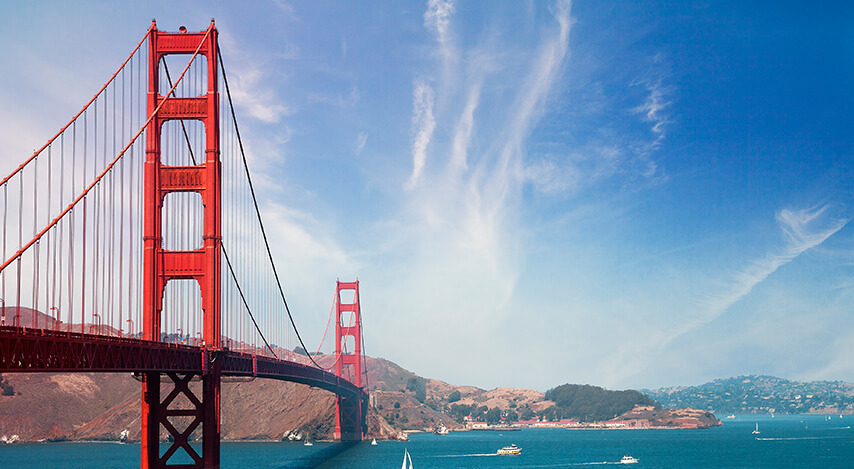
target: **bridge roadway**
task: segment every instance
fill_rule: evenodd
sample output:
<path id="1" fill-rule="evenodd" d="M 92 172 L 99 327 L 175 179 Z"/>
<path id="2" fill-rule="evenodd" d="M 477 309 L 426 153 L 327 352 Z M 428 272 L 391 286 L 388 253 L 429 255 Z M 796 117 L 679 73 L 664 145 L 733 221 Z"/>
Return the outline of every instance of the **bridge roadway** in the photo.
<path id="1" fill-rule="evenodd" d="M 330 391 L 344 398 L 358 402 L 366 399 L 364 391 L 345 379 L 340 378 L 333 373 L 295 362 L 227 350 L 212 351 L 202 347 L 103 335 L 8 326 L 0 326 L 0 373 L 9 372 L 163 372 L 204 374 L 213 363 L 218 362 L 222 375 L 266 378 L 300 383 Z"/>

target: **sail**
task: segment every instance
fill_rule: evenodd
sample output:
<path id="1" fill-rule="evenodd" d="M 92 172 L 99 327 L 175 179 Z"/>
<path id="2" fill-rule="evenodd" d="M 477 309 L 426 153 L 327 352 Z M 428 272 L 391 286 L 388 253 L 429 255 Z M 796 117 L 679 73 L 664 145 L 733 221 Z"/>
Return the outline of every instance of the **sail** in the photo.
<path id="1" fill-rule="evenodd" d="M 405 452 L 401 469 L 412 469 L 412 466 L 411 459 L 409 456 L 409 454 L 407 449 L 405 449 Z M 407 468 L 407 460 L 409 457 L 409 465 Z"/>

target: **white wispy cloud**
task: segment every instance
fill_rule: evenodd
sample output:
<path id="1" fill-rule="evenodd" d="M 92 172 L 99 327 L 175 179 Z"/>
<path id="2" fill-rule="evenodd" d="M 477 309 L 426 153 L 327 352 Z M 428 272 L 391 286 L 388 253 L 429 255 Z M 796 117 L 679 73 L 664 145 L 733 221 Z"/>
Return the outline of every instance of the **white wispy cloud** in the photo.
<path id="1" fill-rule="evenodd" d="M 436 35 L 438 41 L 441 43 L 447 42 L 449 29 L 450 19 L 455 10 L 455 6 L 453 0 L 428 0 L 427 5 L 427 9 L 424 14 L 424 23 L 427 28 Z"/>
<path id="2" fill-rule="evenodd" d="M 330 282 L 343 273 L 357 271 L 357 263 L 347 249 L 339 244 L 334 235 L 335 229 L 328 222 L 318 219 L 312 214 L 269 200 L 261 208 L 264 215 L 264 223 L 271 240 L 276 240 L 270 245 L 277 265 L 287 267 L 280 270 L 286 292 L 298 292 L 303 301 L 308 298 L 327 298 L 335 285 Z M 314 313 L 297 304 L 294 310 L 299 312 L 303 320 Z M 323 279 L 326 283 L 318 282 L 317 279 Z"/>
<path id="3" fill-rule="evenodd" d="M 551 151 L 532 155 L 526 160 L 523 172 L 524 178 L 539 192 L 550 196 L 566 197 L 608 184 L 616 184 L 622 191 L 632 192 L 668 181 L 666 170 L 655 160 L 655 153 L 665 141 L 668 126 L 672 123 L 674 87 L 668 82 L 666 54 L 657 54 L 639 75 L 624 85 L 623 94 L 629 97 L 630 104 L 627 108 L 624 99 L 616 99 L 604 92 L 601 81 L 607 79 L 595 74 L 587 76 L 587 69 L 573 68 L 573 78 L 580 82 L 563 96 L 557 97 L 556 102 L 564 101 L 567 143 L 558 140 Z M 614 113 L 622 115 L 631 115 L 632 119 L 611 119 Z M 586 63 L 576 64 L 583 67 Z"/>
<path id="4" fill-rule="evenodd" d="M 391 327 L 404 327 L 420 316 L 431 318 L 419 325 L 418 334 L 400 339 L 400 348 L 417 350 L 439 337 L 449 353 L 465 353 L 468 359 L 489 369 L 495 362 L 494 350 L 488 344 L 511 314 L 510 307 L 523 266 L 523 229 L 518 224 L 523 183 L 519 169 L 526 154 L 527 140 L 543 113 L 543 104 L 555 87 L 567 56 L 570 24 L 569 2 L 560 2 L 550 9 L 552 15 L 536 35 L 535 52 L 508 49 L 507 38 L 497 31 L 485 36 L 475 46 L 458 45 L 465 60 L 448 61 L 444 53 L 452 39 L 448 36 L 434 44 L 437 59 L 434 69 L 420 72 L 423 78 L 414 82 L 412 120 L 412 172 L 406 184 L 410 199 L 386 234 L 398 244 L 396 265 L 383 273 L 390 292 L 382 296 L 403 299 L 404 304 L 386 306 L 391 310 L 407 309 L 409 315 L 388 319 Z M 436 33 L 451 34 L 437 18 Z M 445 17 L 430 9 L 437 5 L 431 2 L 426 16 Z M 419 363 L 418 368 L 430 373 L 429 364 Z M 472 338 L 471 330 L 480 331 Z"/>
<path id="5" fill-rule="evenodd" d="M 707 324 L 723 314 L 733 305 L 746 296 L 757 286 L 779 269 L 810 249 L 817 247 L 845 226 L 849 220 L 829 217 L 826 213 L 831 205 L 825 205 L 799 209 L 782 209 L 775 216 L 785 242 L 781 248 L 749 263 L 742 268 L 732 273 L 721 290 L 707 294 L 700 304 L 705 306 L 704 311 L 691 321 L 676 330 L 664 343 L 668 343 L 690 331 Z"/>
<path id="6" fill-rule="evenodd" d="M 649 157 L 651 153 L 660 147 L 666 136 L 666 127 L 670 122 L 667 110 L 672 104 L 672 88 L 665 84 L 665 77 L 662 54 L 657 54 L 653 59 L 653 63 L 645 73 L 632 82 L 631 86 L 640 86 L 646 89 L 647 94 L 642 104 L 632 109 L 633 113 L 641 115 L 645 121 L 651 124 L 650 131 L 652 135 L 652 140 L 638 145 L 638 156 L 648 162 L 646 175 L 653 176 L 658 166 Z"/>
<path id="7" fill-rule="evenodd" d="M 651 131 L 656 134 L 660 135 L 664 133 L 664 126 L 668 123 L 663 113 L 670 103 L 667 99 L 668 89 L 662 85 L 662 81 L 660 78 L 655 81 L 651 81 L 647 79 L 642 80 L 648 91 L 648 95 L 643 104 L 633 109 L 634 112 L 643 115 L 647 121 L 652 123 Z"/>
<path id="8" fill-rule="evenodd" d="M 455 3 L 451 0 L 428 0 L 427 4 L 427 8 L 424 14 L 424 24 L 427 30 L 434 36 L 438 46 L 436 52 L 441 59 L 442 71 L 442 81 L 451 89 L 454 85 L 455 69 L 459 63 L 459 57 L 457 53 L 457 49 L 454 43 L 451 25 L 451 18 L 455 11 Z"/>
<path id="9" fill-rule="evenodd" d="M 581 191 L 617 174 L 623 168 L 624 150 L 613 144 L 597 144 L 588 146 L 578 151 L 574 151 L 567 155 L 545 155 L 536 160 L 526 164 L 524 171 L 524 179 L 534 185 L 537 190 L 545 194 L 570 194 Z"/>
<path id="10" fill-rule="evenodd" d="M 229 85 L 235 107 L 252 117 L 267 123 L 275 123 L 280 121 L 281 117 L 293 113 L 290 109 L 275 99 L 273 91 L 262 86 L 266 76 L 259 68 L 243 68 L 231 73 Z"/>
<path id="11" fill-rule="evenodd" d="M 293 6 L 290 2 L 283 0 L 273 0 L 273 4 L 283 13 L 286 18 L 292 21 L 296 21 L 299 19 Z"/>
<path id="12" fill-rule="evenodd" d="M 229 89 L 235 106 L 240 113 L 267 123 L 278 123 L 283 116 L 292 114 L 293 110 L 281 102 L 271 84 L 276 82 L 270 79 L 270 74 L 258 61 L 253 61 L 251 55 L 242 49 L 229 36 L 220 37 L 220 44 L 224 58 L 223 62 L 228 74 Z"/>
<path id="13" fill-rule="evenodd" d="M 365 146 L 367 142 L 368 136 L 368 134 L 364 132 L 360 132 L 357 137 L 356 143 L 356 147 L 355 152 L 357 155 L 361 153 Z"/>
<path id="14" fill-rule="evenodd" d="M 466 169 L 467 165 L 467 153 L 474 125 L 474 114 L 479 104 L 481 88 L 481 84 L 479 82 L 470 88 L 466 105 L 459 120 L 454 137 L 450 169 L 453 171 L 461 171 Z"/>
<path id="15" fill-rule="evenodd" d="M 416 186 L 421 177 L 427 157 L 427 149 L 433 134 L 436 125 L 433 113 L 434 93 L 432 88 L 425 80 L 419 80 L 414 84 L 412 125 L 414 136 L 412 147 L 413 171 L 405 187 L 410 190 Z"/>

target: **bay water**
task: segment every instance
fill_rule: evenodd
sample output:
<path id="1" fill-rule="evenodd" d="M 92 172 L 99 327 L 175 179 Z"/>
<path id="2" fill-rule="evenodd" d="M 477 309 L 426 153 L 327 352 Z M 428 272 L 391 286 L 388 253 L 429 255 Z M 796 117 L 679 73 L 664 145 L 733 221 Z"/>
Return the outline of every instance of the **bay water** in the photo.
<path id="1" fill-rule="evenodd" d="M 854 416 L 792 415 L 740 415 L 735 419 L 724 419 L 724 426 L 702 430 L 596 430 L 528 429 L 510 432 L 477 431 L 453 432 L 446 436 L 413 433 L 408 442 L 380 441 L 375 446 L 365 442 L 350 445 L 316 441 L 312 447 L 295 442 L 223 442 L 221 450 L 222 469 L 267 468 L 338 468 L 371 469 L 400 467 L 406 449 L 410 453 L 414 469 L 443 468 L 549 468 L 618 465 L 623 455 L 631 455 L 640 461 L 632 467 L 678 468 L 854 468 Z M 18 444 L 0 445 L 0 468 L 128 469 L 139 467 L 139 444 L 96 443 L 69 443 Z M 523 449 L 519 456 L 497 456 L 496 449 L 513 443 Z M 758 423 L 760 434 L 752 434 Z"/>

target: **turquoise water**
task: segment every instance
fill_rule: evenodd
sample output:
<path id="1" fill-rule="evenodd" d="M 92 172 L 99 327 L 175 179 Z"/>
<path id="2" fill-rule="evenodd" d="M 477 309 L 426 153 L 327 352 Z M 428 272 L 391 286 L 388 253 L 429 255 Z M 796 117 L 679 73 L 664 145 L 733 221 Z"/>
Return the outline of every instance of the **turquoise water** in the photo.
<path id="1" fill-rule="evenodd" d="M 547 468 L 616 465 L 625 453 L 640 459 L 639 464 L 629 467 L 680 468 L 843 468 L 854 467 L 854 416 L 832 417 L 799 415 L 795 416 L 740 416 L 735 420 L 724 420 L 725 426 L 706 430 L 592 430 L 528 429 L 517 432 L 453 432 L 449 435 L 413 434 L 408 442 L 379 442 L 375 447 L 366 442 L 349 446 L 320 442 L 309 448 L 297 443 L 222 443 L 222 469 L 263 468 L 305 468 L 309 467 L 367 469 L 400 467 L 405 447 L 410 452 L 415 469 L 440 468 Z M 139 467 L 139 445 L 107 443 L 52 443 L 0 445 L 0 468 L 24 469 L 58 467 L 72 469 L 96 467 L 102 469 Z M 521 456 L 495 456 L 496 449 L 512 443 L 524 448 Z M 757 435 L 750 434 L 757 422 L 761 433 Z"/>

